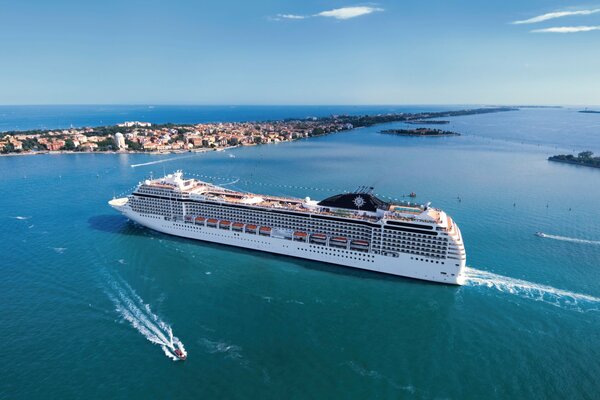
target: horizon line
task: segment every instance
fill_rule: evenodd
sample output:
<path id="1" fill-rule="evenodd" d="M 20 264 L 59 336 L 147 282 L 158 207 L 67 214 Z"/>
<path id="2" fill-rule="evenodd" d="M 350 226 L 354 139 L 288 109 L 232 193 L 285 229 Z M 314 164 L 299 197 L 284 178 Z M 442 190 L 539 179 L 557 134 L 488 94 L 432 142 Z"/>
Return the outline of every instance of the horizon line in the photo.
<path id="1" fill-rule="evenodd" d="M 0 103 L 0 107 L 33 107 L 37 106 L 41 107 L 64 106 L 133 106 L 156 107 L 180 107 L 184 106 L 195 107 L 336 107 L 376 107 L 399 106 L 477 106 L 494 107 L 501 106 L 524 107 L 599 107 L 600 104 L 568 104 L 546 103 L 480 103 L 476 102 L 470 103 L 368 103 L 309 103 L 271 104 L 269 103 L 216 103 L 212 104 L 206 103 L 137 103 L 36 103 L 4 104 Z"/>

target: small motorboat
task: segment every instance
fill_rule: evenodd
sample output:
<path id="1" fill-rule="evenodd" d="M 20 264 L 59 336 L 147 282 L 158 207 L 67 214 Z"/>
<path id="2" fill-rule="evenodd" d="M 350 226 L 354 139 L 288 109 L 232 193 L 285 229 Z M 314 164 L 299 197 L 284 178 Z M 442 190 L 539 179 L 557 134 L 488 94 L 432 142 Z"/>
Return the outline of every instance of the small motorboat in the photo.
<path id="1" fill-rule="evenodd" d="M 547 237 L 545 236 L 547 235 L 542 232 L 537 232 L 536 231 L 535 236 L 542 237 Z"/>
<path id="2" fill-rule="evenodd" d="M 172 352 L 178 357 L 181 361 L 186 360 L 187 356 L 181 349 L 177 348 Z"/>

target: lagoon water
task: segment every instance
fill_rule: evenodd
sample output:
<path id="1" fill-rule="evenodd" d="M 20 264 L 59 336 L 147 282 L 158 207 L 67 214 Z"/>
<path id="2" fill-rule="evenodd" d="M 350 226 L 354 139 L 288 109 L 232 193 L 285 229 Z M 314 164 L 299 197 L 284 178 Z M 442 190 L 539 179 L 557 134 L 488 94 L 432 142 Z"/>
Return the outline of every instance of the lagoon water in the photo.
<path id="1" fill-rule="evenodd" d="M 515 112 L 452 118 L 448 128 L 465 134 L 459 137 L 415 138 L 379 134 L 380 130 L 402 124 L 388 124 L 301 141 L 192 155 L 92 154 L 0 157 L 0 205 L 1 301 L 0 397 L 5 398 L 237 398 L 572 398 L 595 398 L 600 390 L 600 229 L 600 170 L 548 162 L 545 158 L 560 151 L 600 150 L 600 116 L 569 109 L 525 109 Z M 464 287 L 445 286 L 165 236 L 129 222 L 107 206 L 109 198 L 129 192 L 137 181 L 177 169 L 243 190 L 320 198 L 361 185 L 375 186 L 377 194 L 393 198 L 414 191 L 421 202 L 429 201 L 448 212 L 460 225 L 466 242 L 470 278 Z M 160 347 L 171 331 L 186 347 L 189 357 L 184 363 L 170 360 Z M 317 115 L 304 109 L 289 108 L 290 116 Z M 267 111 L 250 119 L 272 119 Z M 538 230 L 549 235 L 545 239 L 533 235 Z"/>

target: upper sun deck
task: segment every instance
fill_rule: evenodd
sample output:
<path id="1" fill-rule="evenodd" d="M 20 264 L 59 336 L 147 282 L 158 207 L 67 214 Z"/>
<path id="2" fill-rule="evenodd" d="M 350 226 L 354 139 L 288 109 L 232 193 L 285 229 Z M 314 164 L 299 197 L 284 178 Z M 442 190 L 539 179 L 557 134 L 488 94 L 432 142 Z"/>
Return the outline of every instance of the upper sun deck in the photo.
<path id="1" fill-rule="evenodd" d="M 409 203 L 397 204 L 381 202 L 375 211 L 360 210 L 360 201 L 355 201 L 355 209 L 342 208 L 319 204 L 327 201 L 320 202 L 312 200 L 308 197 L 304 199 L 280 196 L 262 195 L 237 191 L 228 189 L 195 179 L 183 179 L 181 171 L 179 171 L 161 178 L 142 182 L 137 189 L 137 193 L 160 192 L 191 199 L 206 200 L 222 203 L 245 205 L 260 208 L 340 217 L 366 221 L 375 223 L 384 220 L 391 220 L 434 224 L 444 228 L 448 226 L 447 217 L 443 211 L 428 206 Z M 362 195 L 356 193 L 355 200 Z M 354 194 L 345 194 L 340 196 L 351 196 Z"/>

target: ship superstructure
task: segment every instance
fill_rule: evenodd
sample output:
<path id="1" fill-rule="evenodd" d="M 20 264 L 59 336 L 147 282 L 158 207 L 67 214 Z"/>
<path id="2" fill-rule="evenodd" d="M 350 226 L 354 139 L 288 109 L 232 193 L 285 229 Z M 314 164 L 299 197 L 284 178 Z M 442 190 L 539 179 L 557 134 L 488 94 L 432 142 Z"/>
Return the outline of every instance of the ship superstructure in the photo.
<path id="1" fill-rule="evenodd" d="M 109 204 L 131 220 L 157 231 L 183 237 L 279 254 L 431 281 L 462 285 L 466 256 L 460 229 L 446 213 L 430 206 L 407 203 L 393 204 L 382 200 L 373 195 L 371 188 L 362 187 L 354 192 L 335 195 L 320 201 L 287 197 L 254 194 L 235 191 L 195 179 L 184 179 L 182 171 L 161 178 L 142 181 L 128 197 L 110 200 Z"/>

